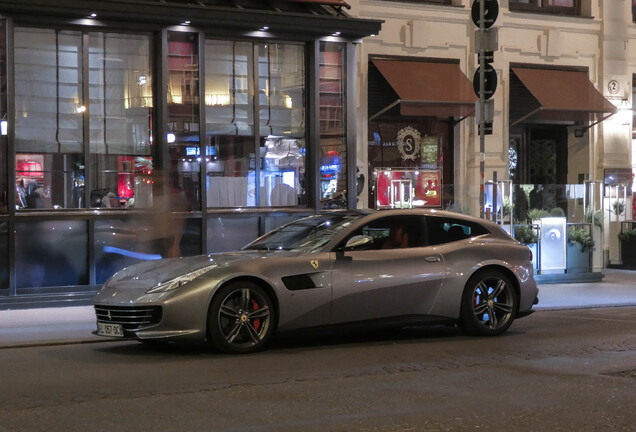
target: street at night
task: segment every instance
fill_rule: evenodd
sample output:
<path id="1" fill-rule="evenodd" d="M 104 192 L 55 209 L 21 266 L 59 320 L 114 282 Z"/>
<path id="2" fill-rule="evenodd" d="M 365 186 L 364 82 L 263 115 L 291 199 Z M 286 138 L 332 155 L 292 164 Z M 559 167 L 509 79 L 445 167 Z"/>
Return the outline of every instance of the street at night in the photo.
<path id="1" fill-rule="evenodd" d="M 276 339 L 266 352 L 242 356 L 220 355 L 197 346 L 156 346 L 127 341 L 115 341 L 8 348 L 2 349 L 0 432 L 34 431 L 444 431 L 491 430 L 540 431 L 634 431 L 636 422 L 636 307 L 565 310 L 543 310 L 516 322 L 505 336 L 490 338 L 471 338 L 454 327 L 428 327 L 353 334 Z"/>

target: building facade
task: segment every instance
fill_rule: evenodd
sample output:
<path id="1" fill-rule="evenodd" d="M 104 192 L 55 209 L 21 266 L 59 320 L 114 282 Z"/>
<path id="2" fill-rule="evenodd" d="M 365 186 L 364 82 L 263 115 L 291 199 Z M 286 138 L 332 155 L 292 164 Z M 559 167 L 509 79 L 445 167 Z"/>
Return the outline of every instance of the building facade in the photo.
<path id="1" fill-rule="evenodd" d="M 351 0 L 353 15 L 367 19 L 385 19 L 380 35 L 366 38 L 358 53 L 358 79 L 361 97 L 358 119 L 358 168 L 368 178 L 360 205 L 374 207 L 414 205 L 401 200 L 408 195 L 418 205 L 459 208 L 479 216 L 481 204 L 498 215 L 506 197 L 513 196 L 515 215 L 503 217 L 519 223 L 530 222 L 527 211 L 534 208 L 549 211 L 559 208 L 571 223 L 585 223 L 586 209 L 603 215 L 606 227 L 618 218 L 612 207 L 618 199 L 627 207 L 617 220 L 631 220 L 633 156 L 632 133 L 633 76 L 636 72 L 636 26 L 630 1 L 566 0 L 498 0 L 498 15 L 493 26 L 498 33 L 498 44 L 491 61 L 497 77 L 491 134 L 486 136 L 482 154 L 475 112 L 470 110 L 471 99 L 462 86 L 471 83 L 479 65 L 475 49 L 476 27 L 471 18 L 472 0 L 438 0 L 409 1 Z M 595 267 L 603 267 L 602 256 L 616 249 L 616 232 L 606 228 L 598 240 Z M 444 64 L 444 79 L 431 80 L 425 73 Z M 480 203 L 481 160 L 484 164 L 485 201 Z M 444 94 L 439 96 L 432 88 L 446 87 Z M 380 102 L 378 94 L 391 95 Z M 500 198 L 493 198 L 495 188 Z"/>
<path id="2" fill-rule="evenodd" d="M 356 207 L 355 125 L 356 89 L 349 77 L 356 75 L 356 51 L 362 38 L 379 32 L 382 20 L 351 18 L 346 12 L 350 6 L 341 0 L 239 0 L 181 1 L 135 0 L 46 2 L 24 0 L 0 2 L 0 106 L 2 121 L 0 167 L 0 305 L 10 307 L 84 301 L 114 272 L 139 260 L 233 250 L 282 223 L 323 209 Z"/>

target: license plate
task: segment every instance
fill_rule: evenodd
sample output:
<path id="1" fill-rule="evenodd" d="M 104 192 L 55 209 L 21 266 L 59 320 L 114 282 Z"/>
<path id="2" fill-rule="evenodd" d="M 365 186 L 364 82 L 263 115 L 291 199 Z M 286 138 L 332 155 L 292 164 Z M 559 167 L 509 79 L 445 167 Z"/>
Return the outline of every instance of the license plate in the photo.
<path id="1" fill-rule="evenodd" d="M 118 337 L 124 337 L 123 329 L 121 324 L 112 324 L 97 322 L 98 330 L 97 334 L 103 336 Z"/>

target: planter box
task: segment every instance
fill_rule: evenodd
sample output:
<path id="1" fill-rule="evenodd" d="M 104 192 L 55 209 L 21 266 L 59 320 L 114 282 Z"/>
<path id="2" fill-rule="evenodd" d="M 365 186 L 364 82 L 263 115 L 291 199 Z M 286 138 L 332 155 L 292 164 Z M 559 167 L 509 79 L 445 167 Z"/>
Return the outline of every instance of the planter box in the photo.
<path id="1" fill-rule="evenodd" d="M 627 241 L 620 241 L 620 246 L 622 263 L 621 267 L 628 269 L 636 269 L 636 240 L 631 240 Z"/>
<path id="2" fill-rule="evenodd" d="M 531 250 L 532 254 L 532 259 L 533 269 L 535 270 L 535 274 L 539 267 L 538 266 L 538 243 L 534 243 L 525 245 Z"/>
<path id="3" fill-rule="evenodd" d="M 582 251 L 580 245 L 576 243 L 572 243 L 568 242 L 566 250 L 566 273 L 586 273 L 590 272 L 590 251 Z"/>

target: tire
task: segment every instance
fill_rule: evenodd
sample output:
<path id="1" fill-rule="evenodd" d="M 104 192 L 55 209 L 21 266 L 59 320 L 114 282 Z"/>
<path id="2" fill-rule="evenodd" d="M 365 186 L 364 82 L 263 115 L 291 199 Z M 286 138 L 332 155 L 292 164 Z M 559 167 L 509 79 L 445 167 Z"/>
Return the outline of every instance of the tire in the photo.
<path id="1" fill-rule="evenodd" d="M 273 331 L 274 319 L 274 309 L 272 301 L 263 288 L 251 282 L 244 281 L 231 283 L 221 288 L 213 299 L 208 312 L 208 341 L 213 348 L 219 352 L 240 354 L 258 351 L 265 347 Z"/>
<path id="2" fill-rule="evenodd" d="M 479 336 L 494 336 L 504 333 L 513 322 L 518 305 L 518 297 L 510 279 L 499 271 L 493 270 L 486 270 L 476 274 L 469 279 L 462 296 L 461 305 L 460 327 L 468 334 Z"/>

